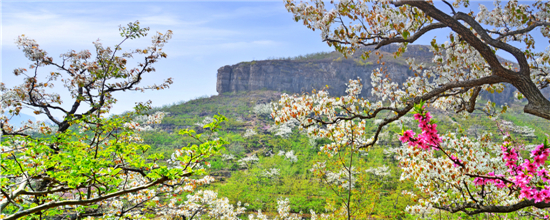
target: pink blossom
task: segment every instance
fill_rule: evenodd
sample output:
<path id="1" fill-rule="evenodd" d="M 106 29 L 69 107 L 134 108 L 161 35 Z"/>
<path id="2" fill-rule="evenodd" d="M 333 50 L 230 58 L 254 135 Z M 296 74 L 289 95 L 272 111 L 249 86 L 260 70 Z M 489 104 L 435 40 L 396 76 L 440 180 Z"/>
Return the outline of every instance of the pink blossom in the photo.
<path id="1" fill-rule="evenodd" d="M 520 198 L 533 199 L 533 194 L 531 188 L 527 187 L 523 188 L 522 188 L 520 192 Z"/>
<path id="2" fill-rule="evenodd" d="M 550 199 L 550 190 L 547 188 L 546 188 L 542 190 L 541 191 L 542 196 L 546 199 Z"/>
<path id="3" fill-rule="evenodd" d="M 506 184 L 501 180 L 495 180 L 495 181 L 494 183 L 497 188 L 502 188 L 506 187 Z"/>
<path id="4" fill-rule="evenodd" d="M 547 158 L 542 155 L 538 156 L 537 155 L 534 159 L 534 164 L 536 164 L 536 166 L 540 166 L 540 165 L 544 164 L 544 163 Z"/>
<path id="5" fill-rule="evenodd" d="M 430 112 L 426 112 L 426 117 L 425 117 L 427 121 L 430 121 L 432 117 Z"/>
<path id="6" fill-rule="evenodd" d="M 531 150 L 532 156 L 536 156 L 541 154 L 542 152 L 543 150 L 544 152 L 544 145 L 541 144 L 541 145 L 536 146 L 534 150 L 532 152 Z"/>
<path id="7" fill-rule="evenodd" d="M 413 137 L 414 137 L 415 133 L 411 130 L 406 130 L 408 131 L 403 132 L 403 135 L 398 139 L 400 140 L 404 143 L 408 141 Z"/>
<path id="8" fill-rule="evenodd" d="M 419 121 L 419 123 L 418 127 L 422 129 L 423 130 L 425 130 L 428 124 L 424 121 Z"/>
<path id="9" fill-rule="evenodd" d="M 454 164 L 452 165 L 455 167 L 456 167 L 462 164 L 462 160 L 458 159 L 455 155 L 453 155 L 450 157 Z"/>
<path id="10" fill-rule="evenodd" d="M 429 146 L 424 142 L 419 142 L 418 145 L 421 149 L 425 150 L 429 149 Z"/>
<path id="11" fill-rule="evenodd" d="M 530 161 L 526 159 L 524 163 L 522 164 L 523 166 L 529 173 L 533 174 L 537 173 L 536 172 L 537 167 L 535 163 L 531 163 Z"/>
<path id="12" fill-rule="evenodd" d="M 532 193 L 536 203 L 540 202 L 544 200 L 543 194 L 539 191 L 534 190 L 534 192 Z"/>
<path id="13" fill-rule="evenodd" d="M 548 175 L 548 170 L 547 172 L 544 168 L 542 169 L 537 172 L 538 176 L 543 177 L 549 176 Z"/>

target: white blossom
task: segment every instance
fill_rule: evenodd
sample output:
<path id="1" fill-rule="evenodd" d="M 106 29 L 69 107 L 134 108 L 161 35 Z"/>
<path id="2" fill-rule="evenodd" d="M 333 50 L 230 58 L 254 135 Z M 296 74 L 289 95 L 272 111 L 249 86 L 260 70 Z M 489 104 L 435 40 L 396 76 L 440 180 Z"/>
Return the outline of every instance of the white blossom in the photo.
<path id="1" fill-rule="evenodd" d="M 258 104 L 254 106 L 253 111 L 256 114 L 260 116 L 268 116 L 270 115 L 272 111 L 271 106 L 270 104 Z"/>
<path id="2" fill-rule="evenodd" d="M 245 157 L 237 161 L 241 167 L 249 169 L 253 163 L 258 162 L 259 160 L 259 158 L 255 155 L 257 154 L 252 154 L 252 155 Z"/>
<path id="3" fill-rule="evenodd" d="M 298 159 L 296 155 L 294 155 L 294 151 L 292 150 L 286 152 L 281 150 L 277 155 L 280 156 L 284 156 L 285 159 L 291 161 L 289 162 L 293 162 L 293 163 L 298 161 Z"/>
<path id="4" fill-rule="evenodd" d="M 213 122 L 213 118 L 209 116 L 207 116 L 200 122 L 195 123 L 195 125 L 200 127 L 204 127 L 204 125 L 208 124 L 212 122 Z"/>
<path id="5" fill-rule="evenodd" d="M 391 171 L 388 167 L 384 165 L 384 166 L 379 167 L 375 168 L 370 168 L 365 170 L 365 172 L 375 174 L 373 175 L 380 176 L 389 176 Z"/>
<path id="6" fill-rule="evenodd" d="M 244 132 L 243 137 L 248 138 L 253 136 L 257 134 L 253 129 L 247 129 L 245 133 Z"/>

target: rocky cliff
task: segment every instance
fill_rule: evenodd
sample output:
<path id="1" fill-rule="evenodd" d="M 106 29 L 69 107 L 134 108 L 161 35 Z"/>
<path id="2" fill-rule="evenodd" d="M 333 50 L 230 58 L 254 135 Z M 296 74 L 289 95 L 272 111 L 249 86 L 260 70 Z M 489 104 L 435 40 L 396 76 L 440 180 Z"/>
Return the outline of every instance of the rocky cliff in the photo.
<path id="1" fill-rule="evenodd" d="M 344 58 L 336 52 L 322 54 L 318 56 L 306 56 L 299 59 L 286 59 L 245 62 L 234 65 L 221 67 L 217 74 L 217 92 L 220 93 L 261 90 L 270 90 L 291 93 L 297 93 L 310 92 L 314 89 L 319 90 L 328 86 L 328 93 L 334 96 L 340 96 L 345 94 L 346 84 L 351 79 L 361 78 L 363 82 L 362 96 L 371 98 L 371 71 L 383 65 L 377 63 L 378 57 L 373 53 L 370 58 L 365 61 L 357 57 Z M 405 79 L 413 74 L 404 61 L 411 56 L 420 61 L 429 62 L 433 56 L 426 45 L 411 45 L 401 57 L 394 59 L 392 54 L 398 47 L 390 45 L 380 49 L 379 53 L 383 55 L 382 61 L 391 80 L 401 84 Z M 513 88 L 507 88 L 503 93 L 495 95 L 487 93 L 482 95 L 500 104 L 513 101 Z"/>

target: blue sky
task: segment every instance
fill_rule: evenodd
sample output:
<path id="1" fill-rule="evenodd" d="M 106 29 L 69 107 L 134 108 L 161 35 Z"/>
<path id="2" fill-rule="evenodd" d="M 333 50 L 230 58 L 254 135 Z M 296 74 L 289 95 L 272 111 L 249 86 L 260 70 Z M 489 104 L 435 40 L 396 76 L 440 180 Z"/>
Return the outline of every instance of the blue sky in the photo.
<path id="1" fill-rule="evenodd" d="M 12 73 L 13 69 L 28 66 L 29 62 L 13 43 L 19 34 L 23 34 L 34 39 L 55 59 L 69 50 L 79 51 L 83 49 L 93 50 L 92 42 L 99 38 L 105 46 L 113 46 L 121 40 L 117 26 L 133 21 L 139 20 L 142 26 L 151 28 L 151 32 L 171 30 L 175 33 L 173 38 L 164 48 L 169 57 L 156 64 L 156 72 L 144 79 L 144 84 L 158 82 L 170 76 L 175 80 L 171 88 L 163 91 L 129 92 L 118 96 L 119 101 L 113 110 L 114 114 L 129 110 L 135 102 L 152 100 L 155 107 L 201 96 L 217 94 L 215 87 L 217 69 L 225 65 L 230 65 L 245 61 L 266 59 L 270 57 L 285 57 L 330 50 L 328 46 L 320 41 L 319 33 L 314 32 L 293 21 L 291 14 L 287 12 L 282 1 L 254 2 L 199 2 L 177 1 L 158 2 L 146 1 L 91 2 L 61 1 L 54 2 L 4 1 L 2 5 L 2 81 L 9 86 L 18 82 Z M 148 46 L 150 38 L 146 37 L 123 44 L 123 49 L 132 49 Z"/>
<path id="2" fill-rule="evenodd" d="M 175 36 L 165 47 L 168 57 L 155 65 L 157 71 L 144 79 L 143 85 L 150 83 L 158 83 L 171 76 L 175 83 L 168 89 L 163 91 L 129 92 L 116 96 L 119 101 L 112 112 L 119 113 L 131 109 L 135 102 L 152 100 L 155 107 L 203 96 L 216 95 L 215 85 L 217 69 L 225 65 L 232 65 L 243 61 L 260 60 L 272 57 L 288 57 L 323 51 L 333 51 L 325 43 L 321 42 L 320 33 L 312 31 L 292 19 L 292 15 L 285 10 L 282 0 L 276 1 L 86 1 L 1 1 L 2 19 L 1 60 L 2 82 L 9 86 L 19 82 L 12 74 L 13 69 L 28 66 L 29 62 L 14 44 L 14 40 L 22 34 L 34 39 L 55 59 L 69 50 L 93 50 L 92 42 L 99 38 L 105 46 L 113 46 L 121 40 L 118 30 L 119 25 L 138 20 L 143 27 L 151 27 L 151 32 L 172 30 Z M 150 41 L 149 36 L 144 38 L 125 43 L 122 49 L 133 49 L 146 47 Z M 436 35 L 441 42 L 445 40 L 448 30 L 443 29 L 420 39 L 419 44 L 426 44 Z M 54 88 L 60 91 L 64 88 Z"/>

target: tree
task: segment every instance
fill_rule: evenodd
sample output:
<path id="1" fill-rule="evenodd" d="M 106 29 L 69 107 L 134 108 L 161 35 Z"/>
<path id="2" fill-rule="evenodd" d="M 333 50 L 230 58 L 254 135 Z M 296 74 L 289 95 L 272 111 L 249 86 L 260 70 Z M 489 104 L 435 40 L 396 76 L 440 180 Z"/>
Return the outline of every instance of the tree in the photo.
<path id="1" fill-rule="evenodd" d="M 343 145 L 333 157 L 331 155 L 332 160 L 316 163 L 311 170 L 313 174 L 323 181 L 335 196 L 334 201 L 327 200 L 326 210 L 328 214 L 321 214 L 321 219 L 365 219 L 370 218 L 374 210 L 374 204 L 378 202 L 381 191 L 379 185 L 389 173 L 383 168 L 375 168 L 365 169 L 365 163 L 358 150 L 350 146 Z M 374 174 L 376 181 L 373 181 L 366 172 Z M 338 208 L 337 203 L 343 204 Z M 365 171 L 365 174 L 360 174 Z"/>
<path id="2" fill-rule="evenodd" d="M 541 90 L 549 86 L 550 80 L 549 70 L 550 50 L 543 52 L 533 52 L 535 44 L 534 31 L 539 31 L 544 38 L 550 38 L 550 3 L 539 1 L 529 5 L 520 4 L 516 1 L 501 2 L 496 0 L 494 9 L 490 10 L 480 4 L 478 13 L 469 10 L 469 1 L 458 0 L 451 4 L 444 0 L 440 7 L 429 1 L 404 0 L 398 1 L 363 1 L 347 0 L 333 3 L 332 9 L 328 10 L 323 1 L 313 1 L 309 4 L 286 0 L 286 9 L 293 14 L 296 21 L 302 21 L 307 28 L 321 31 L 322 40 L 346 56 L 365 46 L 373 46 L 377 49 L 390 44 L 401 45 L 394 55 L 398 56 L 406 50 L 408 44 L 416 42 L 419 38 L 434 30 L 444 28 L 450 29 L 448 41 L 442 44 L 433 39 L 430 45 L 435 57 L 431 63 L 420 63 L 408 58 L 407 63 L 415 74 L 400 85 L 385 77 L 387 71 L 382 67 L 372 72 L 373 95 L 379 100 L 366 100 L 359 96 L 362 85 L 360 80 L 350 80 L 347 91 L 348 95 L 341 97 L 330 97 L 326 91 L 315 91 L 310 95 L 293 96 L 283 95 L 274 108 L 272 115 L 279 124 L 296 118 L 311 136 L 332 139 L 333 143 L 323 146 L 322 150 L 336 155 L 344 145 L 359 149 L 367 149 L 377 143 L 384 128 L 389 124 L 397 121 L 413 110 L 419 103 L 424 102 L 431 107 L 467 115 L 477 110 L 492 115 L 498 113 L 490 101 L 484 107 L 476 103 L 481 91 L 500 92 L 507 84 L 517 88 L 516 97 L 527 99 L 524 112 L 550 121 L 550 101 L 542 95 Z M 446 192 L 429 185 L 437 184 L 442 189 L 448 189 L 452 195 L 443 200 L 424 198 L 422 207 L 469 214 L 514 212 L 526 207 L 549 208 L 550 204 L 519 193 L 523 187 L 517 187 L 516 183 L 497 189 L 486 184 L 475 184 L 476 178 L 496 179 L 489 174 L 491 168 L 503 178 L 514 177 L 507 169 L 502 157 L 492 157 L 501 154 L 499 144 L 489 143 L 484 139 L 476 141 L 450 135 L 433 146 L 458 153 L 454 159 L 450 155 L 443 157 L 430 153 L 419 160 L 439 161 L 437 165 L 450 168 L 437 172 L 434 167 L 441 168 L 429 163 L 418 167 L 431 167 L 415 177 L 419 187 L 434 194 Z M 372 135 L 363 132 L 373 119 L 381 119 Z M 398 157 L 403 160 L 411 153 L 427 152 L 416 145 Z M 496 55 L 499 50 L 514 56 L 514 62 L 503 61 Z M 469 165 L 453 167 L 457 157 Z M 367 59 L 373 52 L 365 51 L 361 58 Z M 447 181 L 436 181 L 440 176 L 444 180 L 459 180 L 457 184 Z M 507 191 L 511 197 L 503 197 L 502 191 Z M 540 188 L 549 184 L 543 179 Z M 468 149 L 475 149 L 476 154 L 468 153 Z M 471 193 L 470 189 L 476 189 L 477 194 Z M 407 149 L 410 145 L 404 144 L 402 148 Z"/>
<path id="3" fill-rule="evenodd" d="M 150 28 L 141 28 L 137 21 L 120 28 L 123 40 L 112 48 L 103 46 L 99 41 L 95 42 L 95 57 L 87 50 L 79 52 L 71 51 L 62 55 L 60 62 L 56 62 L 33 40 L 22 35 L 15 41 L 32 63 L 28 69 L 20 68 L 15 70 L 13 74 L 23 78 L 23 84 L 8 88 L 1 83 L 1 94 L 0 124 L 2 139 L 1 146 L 0 217 L 4 219 L 69 217 L 73 219 L 98 216 L 106 218 L 150 218 L 156 216 L 180 217 L 186 220 L 206 214 L 212 217 L 234 218 L 245 210 L 242 206 L 234 207 L 210 191 L 200 191 L 185 198 L 182 193 L 190 194 L 199 186 L 212 182 L 213 178 L 204 174 L 205 159 L 219 152 L 226 142 L 212 134 L 218 130 L 225 117 L 217 115 L 208 123 L 203 125 L 205 132 L 201 134 L 189 129 L 178 132 L 196 139 L 196 143 L 191 143 L 176 150 L 169 160 L 165 160 L 164 155 L 148 151 L 150 146 L 143 144 L 138 132 L 151 128 L 151 124 L 160 123 L 163 113 L 150 112 L 150 102 L 136 104 L 134 112 L 109 116 L 110 109 L 116 102 L 115 94 L 132 90 L 140 91 L 165 89 L 173 82 L 170 78 L 160 85 L 139 86 L 144 75 L 155 71 L 153 64 L 168 56 L 161 49 L 173 35 L 171 31 L 155 34 L 149 47 L 121 53 L 121 46 L 125 41 L 145 36 Z M 20 114 L 23 109 L 32 109 L 36 115 L 45 115 L 52 124 L 30 120 L 19 127 L 9 124 L 11 118 Z M 127 66 L 127 59 L 142 55 L 144 60 L 132 69 Z M 65 86 L 70 97 L 63 97 L 52 90 Z M 45 73 L 41 70 L 47 67 L 57 68 L 58 72 Z"/>

